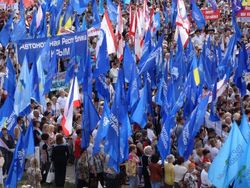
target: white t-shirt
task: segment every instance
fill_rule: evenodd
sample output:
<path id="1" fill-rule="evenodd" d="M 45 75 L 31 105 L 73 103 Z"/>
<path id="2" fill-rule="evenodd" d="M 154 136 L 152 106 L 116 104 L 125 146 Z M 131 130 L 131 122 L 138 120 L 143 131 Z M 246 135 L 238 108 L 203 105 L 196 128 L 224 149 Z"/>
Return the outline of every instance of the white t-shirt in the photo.
<path id="1" fill-rule="evenodd" d="M 175 165 L 174 168 L 174 173 L 175 175 L 174 182 L 178 183 L 179 182 L 182 180 L 187 171 L 187 168 L 183 166 L 179 165 Z"/>
<path id="2" fill-rule="evenodd" d="M 112 84 L 113 83 L 116 83 L 117 81 L 119 70 L 119 68 L 111 68 L 109 74 L 110 78 L 114 79 L 113 80 Z"/>
<path id="3" fill-rule="evenodd" d="M 66 102 L 67 98 L 65 97 L 60 97 L 62 96 L 58 97 L 57 102 L 58 104 L 60 109 L 64 109 Z"/>
<path id="4" fill-rule="evenodd" d="M 208 173 L 203 169 L 201 173 L 201 183 L 202 183 L 201 187 L 207 187 L 212 186 L 212 185 L 208 177 Z"/>

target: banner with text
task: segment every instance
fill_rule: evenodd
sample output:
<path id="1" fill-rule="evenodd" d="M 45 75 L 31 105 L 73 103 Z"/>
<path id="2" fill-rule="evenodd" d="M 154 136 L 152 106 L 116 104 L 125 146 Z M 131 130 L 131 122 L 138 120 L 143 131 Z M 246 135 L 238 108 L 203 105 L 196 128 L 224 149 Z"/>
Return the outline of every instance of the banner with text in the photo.
<path id="1" fill-rule="evenodd" d="M 243 10 L 240 11 L 237 15 L 237 20 L 240 22 L 250 22 L 250 7 L 244 7 Z"/>
<path id="2" fill-rule="evenodd" d="M 57 58 L 69 58 L 72 51 L 73 50 L 75 50 L 75 55 L 78 56 L 82 56 L 86 54 L 87 50 L 87 33 L 85 32 L 78 32 L 76 33 L 75 33 L 64 35 L 48 38 L 33 39 L 21 40 L 17 42 L 17 47 L 18 59 L 19 63 L 22 63 L 25 56 L 27 57 L 27 61 L 30 63 L 36 62 L 44 47 L 46 47 L 46 43 L 49 42 L 50 48 L 50 52 L 47 52 L 52 56 L 55 52 L 57 56 Z M 75 49 L 72 49 L 73 45 Z"/>
<path id="3" fill-rule="evenodd" d="M 206 20 L 216 20 L 220 18 L 220 9 L 218 9 L 215 11 L 214 11 L 210 8 L 204 8 L 206 9 L 201 9 L 202 13 L 204 16 Z"/>

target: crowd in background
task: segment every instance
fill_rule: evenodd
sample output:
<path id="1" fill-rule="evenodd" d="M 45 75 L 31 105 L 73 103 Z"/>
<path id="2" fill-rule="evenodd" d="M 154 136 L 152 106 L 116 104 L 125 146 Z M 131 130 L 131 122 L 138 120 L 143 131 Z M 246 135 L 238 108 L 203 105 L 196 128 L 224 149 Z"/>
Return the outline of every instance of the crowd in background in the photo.
<path id="1" fill-rule="evenodd" d="M 62 129 L 61 122 L 67 97 L 67 89 L 62 89 L 49 93 L 46 97 L 46 106 L 42 106 L 31 100 L 31 113 L 24 117 L 18 116 L 13 135 L 9 134 L 6 128 L 1 129 L 1 138 L 11 151 L 1 148 L 0 161 L 0 170 L 2 167 L 2 177 L 0 177 L 1 184 L 8 173 L 13 156 L 13 151 L 20 135 L 24 133 L 27 128 L 27 122 L 33 121 L 34 131 L 34 142 L 39 154 L 39 158 L 32 158 L 26 170 L 28 183 L 35 187 L 40 187 L 44 184 L 53 182 L 46 182 L 53 162 L 55 173 L 55 185 L 61 187 L 65 186 L 66 170 L 68 165 L 74 166 L 76 187 L 98 187 L 98 183 L 109 188 L 116 188 L 128 183 L 131 188 L 140 186 L 149 188 L 168 187 L 208 188 L 213 186 L 208 177 L 208 170 L 210 165 L 225 141 L 234 120 L 240 125 L 243 110 L 250 119 L 250 85 L 247 85 L 247 94 L 243 97 L 238 89 L 231 80 L 217 100 L 216 110 L 220 120 L 215 124 L 209 120 L 209 107 L 206 114 L 204 124 L 195 138 L 193 154 L 186 161 L 178 155 L 177 147 L 178 139 L 182 131 L 185 121 L 182 109 L 176 115 L 176 124 L 171 131 L 171 154 L 162 162 L 156 145 L 161 131 L 161 123 L 160 106 L 155 103 L 155 94 L 158 88 L 152 89 L 152 106 L 154 117 L 149 115 L 146 126 L 143 130 L 138 124 L 131 124 L 133 133 L 129 140 L 129 154 L 128 161 L 120 165 L 121 173 L 116 173 L 113 169 L 108 167 L 109 156 L 104 153 L 103 145 L 100 153 L 93 156 L 93 143 L 98 127 L 92 132 L 89 148 L 85 150 L 81 150 L 82 126 L 82 118 L 83 106 L 74 109 L 73 124 L 74 132 L 69 137 L 65 137 Z M 225 53 L 230 38 L 234 32 L 231 22 L 231 8 L 228 2 L 216 0 L 221 13 L 218 20 L 207 21 L 205 28 L 201 30 L 191 21 L 190 39 L 193 43 L 197 57 L 199 58 L 204 42 L 210 38 L 212 44 L 221 45 L 221 49 Z M 165 24 L 163 16 L 163 1 L 148 1 L 149 9 L 153 8 L 161 13 L 161 26 L 156 34 L 156 38 L 165 33 L 163 44 L 164 61 L 168 64 L 170 63 L 170 50 L 174 49 L 176 45 L 174 34 L 171 24 Z M 20 66 L 18 62 L 14 44 L 10 43 L 7 48 L 0 45 L 0 74 L 4 75 L 6 71 L 6 59 L 10 58 L 15 68 L 17 79 L 20 72 Z M 109 55 L 111 68 L 105 82 L 109 87 L 111 102 L 115 93 L 115 86 L 118 76 L 119 68 L 123 65 L 115 55 Z M 127 6 L 122 13 L 124 25 L 123 38 L 133 52 L 134 48 L 129 35 L 129 7 Z M 238 22 L 242 32 L 241 43 L 245 44 L 248 50 L 250 47 L 250 22 Z M 98 114 L 102 116 L 104 102 L 98 96 L 93 88 L 92 99 Z M 89 37 L 88 45 L 92 58 L 96 58 L 95 49 L 98 36 Z M 26 10 L 26 27 L 29 28 L 32 14 L 38 7 L 38 3 Z M 10 10 L 0 10 L 0 31 L 7 20 Z M 91 5 L 85 13 L 87 25 L 91 25 L 92 20 Z M 0 100 L 2 106 L 7 96 L 7 91 L 0 89 Z M 209 7 L 208 3 L 203 1 L 197 1 L 198 7 Z M 136 6 L 142 6 L 143 2 L 131 2 L 132 11 Z M 171 1 L 167 1 L 167 7 L 170 14 Z M 187 13 L 190 9 L 189 1 L 186 1 Z M 58 60 L 58 64 L 68 64 L 63 60 Z M 84 15 L 79 15 L 80 23 Z M 75 30 L 73 19 L 72 31 Z M 65 71 L 64 67 L 60 71 Z"/>

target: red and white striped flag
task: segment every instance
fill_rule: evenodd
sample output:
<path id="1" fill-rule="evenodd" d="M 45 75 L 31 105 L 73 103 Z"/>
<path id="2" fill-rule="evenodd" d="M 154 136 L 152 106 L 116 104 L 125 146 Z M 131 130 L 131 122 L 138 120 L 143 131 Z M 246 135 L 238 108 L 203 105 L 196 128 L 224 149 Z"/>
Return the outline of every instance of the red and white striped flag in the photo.
<path id="1" fill-rule="evenodd" d="M 61 123 L 63 130 L 64 134 L 67 136 L 71 135 L 73 131 L 72 123 L 73 125 L 73 108 L 76 107 L 80 107 L 81 103 L 79 91 L 79 87 L 77 77 L 75 77 L 72 83 L 70 88 L 68 98 L 67 96 L 66 104 L 64 108 L 64 112 L 63 117 Z"/>
<path id="2" fill-rule="evenodd" d="M 186 10 L 185 5 L 183 0 L 178 0 L 177 3 L 177 10 L 176 27 L 176 31 L 175 36 L 176 42 L 178 38 L 178 34 L 180 34 L 181 41 L 184 48 L 187 46 L 189 37 L 190 26 L 190 22 L 189 22 Z"/>
<path id="3" fill-rule="evenodd" d="M 101 23 L 101 30 L 102 28 L 106 35 L 107 46 L 108 54 L 116 53 L 117 45 L 114 32 L 113 33 L 113 28 L 107 12 L 107 10 L 104 14 L 103 19 Z"/>
<path id="4" fill-rule="evenodd" d="M 123 32 L 123 23 L 122 12 L 120 4 L 118 6 L 117 26 L 116 27 L 116 37 L 118 45 L 117 48 L 117 56 L 120 62 L 122 59 L 123 55 L 124 43 L 122 34 Z"/>

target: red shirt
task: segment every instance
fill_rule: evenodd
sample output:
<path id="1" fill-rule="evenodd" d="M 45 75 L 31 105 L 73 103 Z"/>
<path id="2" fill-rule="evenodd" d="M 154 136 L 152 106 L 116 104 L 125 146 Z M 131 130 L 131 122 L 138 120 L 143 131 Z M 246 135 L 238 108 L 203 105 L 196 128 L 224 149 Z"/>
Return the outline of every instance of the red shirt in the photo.
<path id="1" fill-rule="evenodd" d="M 74 153 L 74 157 L 78 159 L 79 157 L 80 159 L 81 153 L 81 138 L 79 137 L 77 137 L 75 141 L 75 148 Z"/>
<path id="2" fill-rule="evenodd" d="M 161 181 L 162 175 L 162 170 L 161 165 L 160 165 L 156 163 L 151 163 L 149 164 L 150 176 L 150 180 L 156 182 L 157 182 Z"/>

